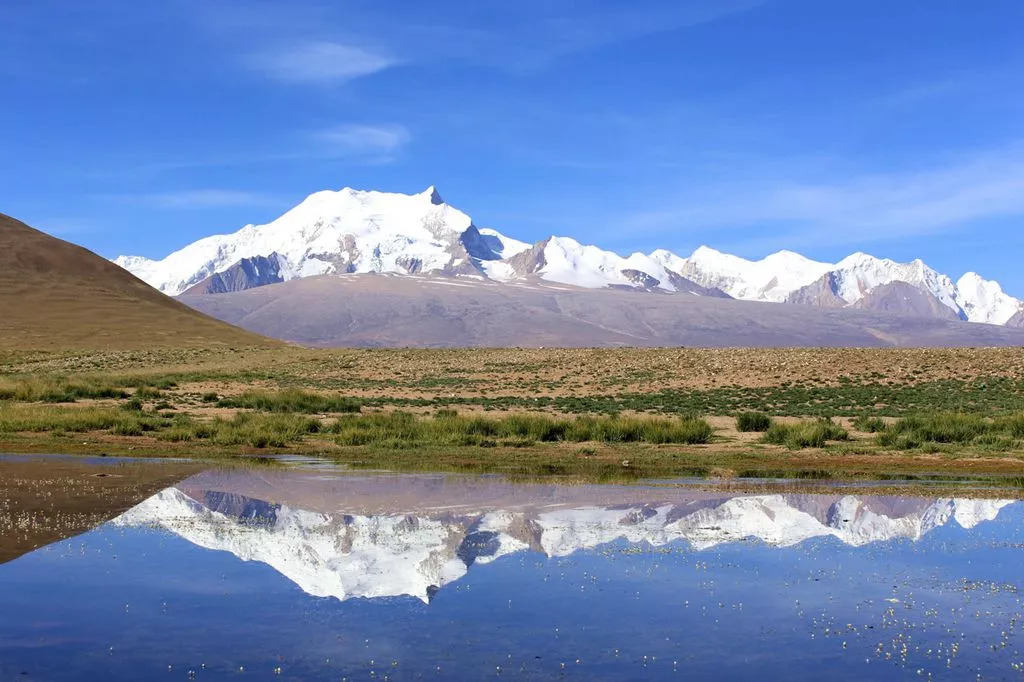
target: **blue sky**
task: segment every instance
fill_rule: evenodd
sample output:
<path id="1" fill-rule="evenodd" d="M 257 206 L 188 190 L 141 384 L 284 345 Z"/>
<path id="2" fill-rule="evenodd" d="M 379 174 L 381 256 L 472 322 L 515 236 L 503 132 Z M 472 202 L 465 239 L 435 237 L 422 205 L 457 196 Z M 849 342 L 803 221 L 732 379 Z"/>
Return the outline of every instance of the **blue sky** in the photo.
<path id="1" fill-rule="evenodd" d="M 970 269 L 1001 281 L 1012 294 L 1024 291 L 1024 17 L 1024 3 L 1016 0 L 693 0 L 463 2 L 108 0 L 37 0 L 0 4 L 0 80 L 5 98 L 0 110 L 0 210 L 111 257 L 124 253 L 159 257 L 201 236 L 269 221 L 313 191 L 344 186 L 414 193 L 432 184 L 479 223 L 528 241 L 559 233 L 624 253 L 662 247 L 686 254 L 701 243 L 752 258 L 786 247 L 828 261 L 858 250 L 901 260 L 919 257 L 955 277 Z"/>

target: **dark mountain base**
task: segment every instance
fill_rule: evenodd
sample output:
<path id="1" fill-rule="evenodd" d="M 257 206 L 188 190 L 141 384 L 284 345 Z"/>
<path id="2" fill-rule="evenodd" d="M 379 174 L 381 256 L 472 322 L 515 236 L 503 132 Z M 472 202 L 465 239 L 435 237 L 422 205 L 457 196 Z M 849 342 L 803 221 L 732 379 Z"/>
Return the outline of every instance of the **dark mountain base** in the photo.
<path id="1" fill-rule="evenodd" d="M 183 302 L 212 316 L 265 335 L 312 346 L 414 347 L 663 346 L 745 347 L 1024 346 L 1023 330 L 946 320 L 845 309 L 823 309 L 787 304 L 760 303 L 686 295 L 614 290 L 594 290 L 531 284 L 501 284 L 445 278 L 419 278 L 382 275 L 343 275 L 304 279 L 225 294 L 180 297 Z"/>

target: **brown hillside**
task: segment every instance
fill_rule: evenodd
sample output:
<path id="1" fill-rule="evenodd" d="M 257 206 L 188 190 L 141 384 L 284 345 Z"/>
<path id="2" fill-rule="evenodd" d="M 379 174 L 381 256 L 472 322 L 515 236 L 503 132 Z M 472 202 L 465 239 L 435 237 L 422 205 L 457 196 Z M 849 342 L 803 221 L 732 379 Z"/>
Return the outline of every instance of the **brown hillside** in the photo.
<path id="1" fill-rule="evenodd" d="M 107 348 L 118 349 L 162 347 L 265 346 L 274 342 L 208 317 L 160 293 L 118 266 L 85 249 L 45 234 L 0 213 L 0 348 L 81 349 Z"/>

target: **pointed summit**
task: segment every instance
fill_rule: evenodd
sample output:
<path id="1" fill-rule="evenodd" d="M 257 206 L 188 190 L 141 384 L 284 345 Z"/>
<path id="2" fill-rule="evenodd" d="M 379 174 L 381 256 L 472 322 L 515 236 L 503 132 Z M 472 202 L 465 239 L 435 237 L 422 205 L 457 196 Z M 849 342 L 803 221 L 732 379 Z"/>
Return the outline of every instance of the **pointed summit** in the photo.
<path id="1" fill-rule="evenodd" d="M 442 205 L 444 202 L 435 185 L 431 185 L 421 193 L 421 195 L 429 198 L 432 205 Z"/>

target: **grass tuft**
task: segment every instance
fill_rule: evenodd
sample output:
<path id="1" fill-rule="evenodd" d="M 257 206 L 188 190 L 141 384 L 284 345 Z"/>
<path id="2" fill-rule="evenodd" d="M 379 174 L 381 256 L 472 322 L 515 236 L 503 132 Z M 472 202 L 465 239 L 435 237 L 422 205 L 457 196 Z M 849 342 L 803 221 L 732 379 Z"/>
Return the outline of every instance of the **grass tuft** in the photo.
<path id="1" fill-rule="evenodd" d="M 758 412 L 743 412 L 738 415 L 736 419 L 737 430 L 741 432 L 766 432 L 772 425 L 772 419 L 766 414 Z"/>
<path id="2" fill-rule="evenodd" d="M 848 440 L 848 433 L 840 426 L 836 424 L 830 419 L 823 419 L 792 424 L 773 424 L 764 435 L 763 441 L 770 444 L 783 445 L 789 449 L 820 448 L 824 447 L 828 441 Z"/>
<path id="3" fill-rule="evenodd" d="M 853 421 L 853 427 L 860 432 L 871 433 L 880 433 L 885 431 L 887 427 L 885 422 L 882 418 L 865 415 L 859 415 Z"/>
<path id="4" fill-rule="evenodd" d="M 361 409 L 361 402 L 350 398 L 339 396 L 327 396 L 312 392 L 292 389 L 277 391 L 247 391 L 237 396 L 223 399 L 218 402 L 220 407 L 242 408 L 275 413 L 303 413 L 307 414 L 326 413 L 358 413 Z"/>

